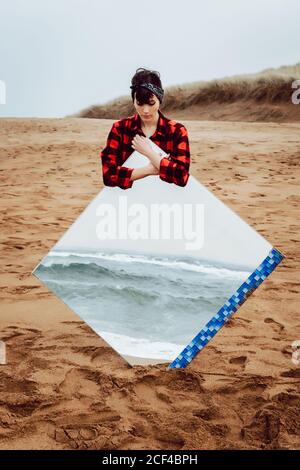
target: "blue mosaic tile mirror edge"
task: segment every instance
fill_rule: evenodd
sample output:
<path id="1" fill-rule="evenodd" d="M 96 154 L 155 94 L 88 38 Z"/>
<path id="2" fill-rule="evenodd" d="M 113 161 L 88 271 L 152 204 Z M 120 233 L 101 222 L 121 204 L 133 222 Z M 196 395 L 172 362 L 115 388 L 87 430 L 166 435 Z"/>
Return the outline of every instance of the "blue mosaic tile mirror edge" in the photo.
<path id="1" fill-rule="evenodd" d="M 225 323 L 238 309 L 247 299 L 271 273 L 285 257 L 280 251 L 273 247 L 267 256 L 262 262 L 219 310 L 201 330 L 186 347 L 172 362 L 166 369 L 179 368 L 185 368 L 216 334 L 222 327 Z"/>

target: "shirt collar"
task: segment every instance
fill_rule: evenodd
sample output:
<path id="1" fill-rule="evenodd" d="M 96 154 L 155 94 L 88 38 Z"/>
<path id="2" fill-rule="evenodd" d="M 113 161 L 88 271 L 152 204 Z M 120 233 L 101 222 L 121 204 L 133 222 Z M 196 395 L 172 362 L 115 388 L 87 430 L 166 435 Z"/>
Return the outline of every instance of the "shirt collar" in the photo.
<path id="1" fill-rule="evenodd" d="M 167 119 L 159 109 L 158 108 L 159 117 L 156 130 L 155 133 L 163 135 L 165 135 L 166 131 L 166 123 Z M 136 113 L 133 118 L 132 131 L 138 132 L 136 131 L 140 130 L 142 133 L 141 124 L 141 119 L 138 113 Z"/>

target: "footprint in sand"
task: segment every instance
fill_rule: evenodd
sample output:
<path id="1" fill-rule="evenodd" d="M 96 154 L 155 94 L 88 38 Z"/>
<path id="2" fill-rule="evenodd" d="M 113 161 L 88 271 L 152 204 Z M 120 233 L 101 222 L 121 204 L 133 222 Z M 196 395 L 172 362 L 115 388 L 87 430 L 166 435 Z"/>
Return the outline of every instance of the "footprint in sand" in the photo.
<path id="1" fill-rule="evenodd" d="M 279 375 L 282 377 L 298 378 L 296 379 L 300 378 L 300 368 L 294 368 L 296 369 L 291 369 L 283 372 Z"/>
<path id="2" fill-rule="evenodd" d="M 244 370 L 246 365 L 248 361 L 248 357 L 243 355 L 240 356 L 232 357 L 229 359 L 229 363 L 235 365 Z"/>
<path id="3" fill-rule="evenodd" d="M 165 444 L 166 444 L 173 447 L 167 447 L 175 450 L 180 449 L 184 446 L 185 442 L 184 438 L 179 434 L 177 429 L 172 430 L 169 428 L 165 429 L 157 429 L 154 433 L 154 438 L 161 443 L 163 443 L 165 449 Z"/>
<path id="4" fill-rule="evenodd" d="M 284 326 L 279 322 L 275 321 L 273 318 L 269 317 L 264 319 L 264 323 L 269 324 L 273 327 L 274 331 L 276 331 L 276 333 L 279 333 L 283 331 L 284 330 Z"/>
<path id="5" fill-rule="evenodd" d="M 107 448 L 111 440 L 108 436 L 101 435 L 101 428 L 96 425 L 89 425 L 83 426 L 75 425 L 73 426 L 66 426 L 56 429 L 54 434 L 54 438 L 58 443 L 62 444 L 66 444 L 69 448 L 78 449 L 85 449 L 90 448 L 103 449 Z"/>
<path id="6" fill-rule="evenodd" d="M 241 429 L 242 438 L 246 440 L 250 444 L 258 448 L 263 448 L 275 442 L 279 434 L 281 425 L 280 421 L 280 417 L 277 411 L 273 411 L 264 409 L 258 411 L 252 419 L 249 425 L 247 425 Z"/>

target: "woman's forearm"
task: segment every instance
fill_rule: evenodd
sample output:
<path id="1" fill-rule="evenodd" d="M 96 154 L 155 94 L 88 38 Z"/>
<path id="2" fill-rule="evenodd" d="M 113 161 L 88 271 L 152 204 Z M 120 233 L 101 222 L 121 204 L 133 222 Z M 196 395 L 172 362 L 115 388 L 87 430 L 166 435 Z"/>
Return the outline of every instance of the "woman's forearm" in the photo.
<path id="1" fill-rule="evenodd" d="M 160 167 L 160 162 L 163 157 L 163 155 L 156 152 L 152 149 L 151 152 L 148 153 L 147 156 L 152 164 L 153 165 L 157 168 L 159 169 Z"/>
<path id="2" fill-rule="evenodd" d="M 149 169 L 149 166 L 143 166 L 145 167 L 135 168 L 132 173 L 130 180 L 135 181 L 133 180 L 137 180 L 143 178 L 152 174 Z"/>

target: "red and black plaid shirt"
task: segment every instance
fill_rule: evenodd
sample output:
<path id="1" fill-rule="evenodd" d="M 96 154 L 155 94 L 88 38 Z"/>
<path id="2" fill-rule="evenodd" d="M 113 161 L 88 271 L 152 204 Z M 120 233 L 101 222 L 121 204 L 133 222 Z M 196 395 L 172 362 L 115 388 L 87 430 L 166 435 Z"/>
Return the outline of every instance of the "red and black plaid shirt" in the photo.
<path id="1" fill-rule="evenodd" d="M 102 172 L 104 185 L 109 186 L 117 186 L 123 189 L 131 188 L 134 181 L 130 180 L 131 174 L 134 168 L 129 168 L 122 165 L 133 152 L 132 141 L 136 134 L 145 136 L 141 128 L 141 119 L 137 112 L 135 115 L 114 122 L 108 136 L 105 148 L 101 151 L 100 156 L 102 163 Z M 190 155 L 189 142 L 187 130 L 183 124 L 167 118 L 158 109 L 159 118 L 156 130 L 150 139 L 155 143 L 169 155 L 162 158 L 160 162 L 159 172 L 159 176 L 163 181 L 181 186 L 186 186 L 189 177 Z"/>

